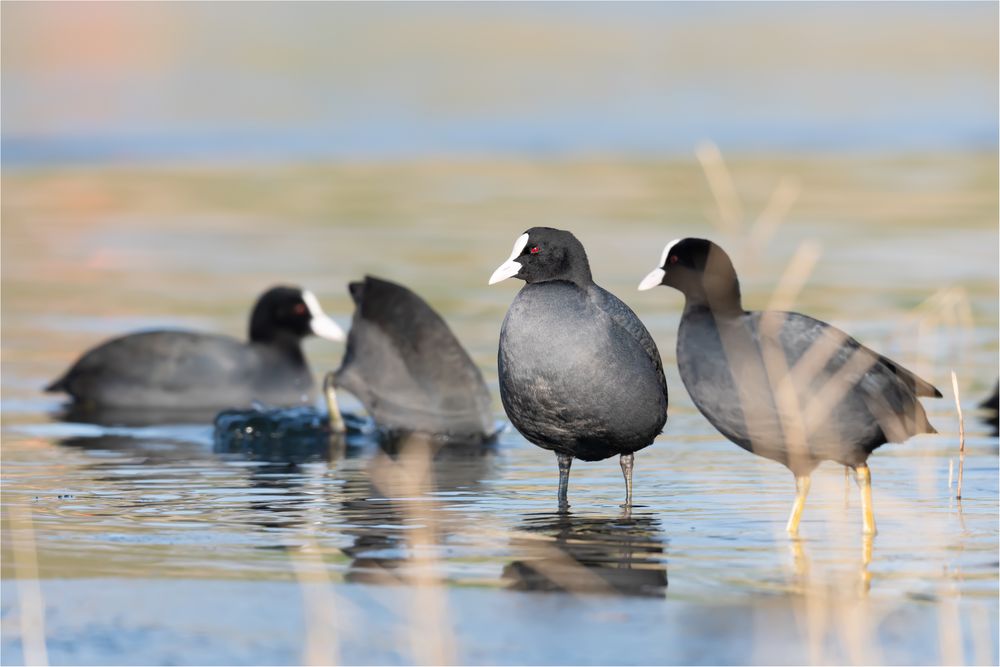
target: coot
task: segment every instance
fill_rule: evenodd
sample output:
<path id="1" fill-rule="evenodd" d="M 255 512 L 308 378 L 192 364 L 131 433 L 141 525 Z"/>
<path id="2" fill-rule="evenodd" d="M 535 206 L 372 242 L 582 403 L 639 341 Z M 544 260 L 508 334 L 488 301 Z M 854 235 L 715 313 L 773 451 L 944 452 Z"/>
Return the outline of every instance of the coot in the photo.
<path id="1" fill-rule="evenodd" d="M 536 226 L 515 240 L 512 255 L 490 276 L 489 285 L 514 276 L 526 282 L 507 311 L 500 334 L 498 361 L 501 399 L 512 424 L 533 444 L 556 452 L 560 471 L 559 503 L 566 507 L 569 470 L 573 458 L 595 462 L 618 454 L 626 483 L 626 507 L 631 506 L 633 453 L 652 444 L 667 420 L 667 390 L 661 359 L 652 337 L 631 309 L 616 297 L 594 283 L 587 256 L 581 243 L 568 231 Z"/>
<path id="2" fill-rule="evenodd" d="M 869 349 L 835 327 L 799 313 L 743 310 L 737 275 L 729 258 L 719 246 L 705 239 L 687 238 L 673 241 L 664 248 L 659 264 L 639 285 L 640 291 L 666 284 L 684 293 L 685 305 L 677 336 L 677 359 L 681 378 L 697 408 L 722 434 L 746 450 L 786 465 L 796 477 L 797 496 L 787 526 L 788 533 L 796 534 L 813 470 L 822 460 L 833 460 L 855 470 L 862 489 L 864 532 L 874 534 L 875 525 L 871 502 L 871 482 L 867 459 L 876 448 L 887 442 L 902 442 L 916 434 L 936 432 L 929 422 L 917 396 L 941 397 L 940 391 L 897 363 Z"/>
<path id="3" fill-rule="evenodd" d="M 315 295 L 299 288 L 281 286 L 271 288 L 258 298 L 250 318 L 248 343 L 227 336 L 179 330 L 159 330 L 135 333 L 108 341 L 86 352 L 63 376 L 46 387 L 46 391 L 68 393 L 79 407 L 97 409 L 120 408 L 168 410 L 201 410 L 248 407 L 255 401 L 278 405 L 299 404 L 312 393 L 313 379 L 302 351 L 301 340 L 311 334 L 336 341 L 345 340 L 344 331 L 323 312 Z"/>
<path id="4" fill-rule="evenodd" d="M 356 307 L 342 364 L 334 376 L 334 384 L 352 393 L 360 400 L 375 422 L 390 435 L 415 432 L 444 436 L 458 442 L 474 444 L 488 440 L 495 432 L 489 391 L 479 370 L 440 315 L 415 293 L 402 285 L 367 275 L 363 281 L 350 283 L 349 289 Z"/>

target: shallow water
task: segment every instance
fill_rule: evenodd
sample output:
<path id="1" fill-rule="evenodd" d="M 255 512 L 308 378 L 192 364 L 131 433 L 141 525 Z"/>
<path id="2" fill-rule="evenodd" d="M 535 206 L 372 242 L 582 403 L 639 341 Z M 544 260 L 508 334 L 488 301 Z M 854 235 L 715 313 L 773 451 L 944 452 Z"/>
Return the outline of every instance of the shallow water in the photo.
<path id="1" fill-rule="evenodd" d="M 756 160 L 731 164 L 743 214 L 726 227 L 696 163 L 516 162 L 17 172 L 3 176 L 3 663 L 18 664 L 33 647 L 31 553 L 36 553 L 49 660 L 68 663 L 292 663 L 296 662 L 639 663 L 997 662 L 998 656 L 998 446 L 974 409 L 997 375 L 997 166 L 992 156 L 956 155 L 924 159 Z M 616 460 L 573 465 L 569 515 L 555 512 L 556 461 L 508 429 L 493 448 L 383 451 L 371 438 L 270 452 L 221 451 L 208 424 L 101 427 L 59 419 L 60 399 L 38 392 L 85 348 L 123 330 L 168 324 L 242 334 L 250 301 L 273 281 L 304 284 L 346 325 L 351 310 L 344 282 L 368 272 L 408 284 L 443 313 L 484 372 L 496 399 L 495 338 L 515 284 L 486 287 L 486 279 L 523 228 L 541 223 L 572 228 L 589 248 L 596 280 L 624 298 L 647 323 L 662 351 L 672 398 L 666 434 L 636 457 L 636 508 L 622 514 L 623 481 Z M 797 542 L 783 533 L 795 486 L 787 470 L 728 444 L 695 412 L 675 372 L 673 345 L 681 299 L 669 290 L 634 291 L 666 241 L 685 234 L 711 235 L 733 252 L 749 306 L 764 306 L 801 241 L 820 242 L 819 260 L 795 306 L 834 323 L 934 381 L 947 398 L 924 403 L 939 434 L 880 449 L 871 460 L 879 533 L 869 546 L 861 536 L 858 491 L 833 464 L 818 468 Z M 956 502 L 948 464 L 957 464 L 958 425 L 947 372 L 958 373 L 967 420 L 963 499 Z M 783 177 L 798 190 L 787 220 L 772 231 L 754 221 Z M 316 371 L 336 367 L 340 346 L 312 340 L 306 350 Z"/>

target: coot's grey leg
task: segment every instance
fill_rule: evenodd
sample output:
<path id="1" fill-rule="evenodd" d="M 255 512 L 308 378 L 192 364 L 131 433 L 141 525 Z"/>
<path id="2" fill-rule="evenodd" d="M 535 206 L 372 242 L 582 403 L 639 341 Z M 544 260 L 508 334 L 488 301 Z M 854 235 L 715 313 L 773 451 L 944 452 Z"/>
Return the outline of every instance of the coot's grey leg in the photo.
<path id="1" fill-rule="evenodd" d="M 323 389 L 325 400 L 328 408 L 330 428 L 333 433 L 342 434 L 346 432 L 346 427 L 339 408 L 334 387 L 334 380 L 335 376 L 333 372 L 328 372 L 324 378 Z"/>
<path id="2" fill-rule="evenodd" d="M 796 497 L 786 528 L 787 532 L 791 535 L 797 535 L 798 529 L 806 498 L 808 494 L 811 483 L 811 478 L 807 475 L 796 477 Z"/>
<path id="3" fill-rule="evenodd" d="M 570 455 L 556 452 L 559 470 L 559 477 L 558 500 L 560 509 L 565 509 L 569 507 L 568 500 L 568 485 L 570 469 L 573 457 Z"/>
<path id="4" fill-rule="evenodd" d="M 630 508 L 632 504 L 632 478 L 634 463 L 634 453 L 629 453 L 620 455 L 620 463 L 625 480 L 626 488 L 626 498 L 623 507 Z"/>

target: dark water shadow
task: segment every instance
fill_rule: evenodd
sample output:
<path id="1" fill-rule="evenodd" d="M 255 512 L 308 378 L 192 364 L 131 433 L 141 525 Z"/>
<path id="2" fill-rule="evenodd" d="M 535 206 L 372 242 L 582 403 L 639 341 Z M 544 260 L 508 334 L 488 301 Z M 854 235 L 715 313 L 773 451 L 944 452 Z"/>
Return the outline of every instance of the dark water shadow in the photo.
<path id="1" fill-rule="evenodd" d="M 495 437 L 484 441 L 477 438 L 469 439 L 442 438 L 438 436 L 418 433 L 381 432 L 378 442 L 378 449 L 395 464 L 405 466 L 410 458 L 428 457 L 430 461 L 428 492 L 443 492 L 474 491 L 494 472 L 497 459 L 497 441 Z M 391 493 L 394 489 L 386 489 Z"/>
<path id="2" fill-rule="evenodd" d="M 666 538 L 662 531 L 659 519 L 651 514 L 634 514 L 613 518 L 577 516 L 567 512 L 524 515 L 510 543 L 511 552 L 525 555 L 508 564 L 501 575 L 512 590 L 630 595 L 635 596 L 663 596 L 668 584 L 666 561 Z"/>
<path id="3" fill-rule="evenodd" d="M 113 408 L 89 407 L 75 403 L 66 403 L 50 415 L 53 421 L 78 423 L 109 427 L 137 427 L 183 425 L 211 425 L 219 411 L 215 409 L 167 409 L 145 408 Z"/>
<path id="4" fill-rule="evenodd" d="M 152 469 L 157 466 L 193 465 L 213 460 L 205 446 L 192 440 L 163 437 L 150 438 L 131 435 L 115 434 L 96 434 L 94 435 L 79 435 L 55 439 L 55 443 L 63 447 L 90 452 L 113 452 L 119 456 L 109 459 L 95 457 L 87 468 L 95 471 L 116 469 L 126 464 L 133 466 L 148 466 Z M 127 478 L 115 476 L 108 480 L 127 481 Z"/>

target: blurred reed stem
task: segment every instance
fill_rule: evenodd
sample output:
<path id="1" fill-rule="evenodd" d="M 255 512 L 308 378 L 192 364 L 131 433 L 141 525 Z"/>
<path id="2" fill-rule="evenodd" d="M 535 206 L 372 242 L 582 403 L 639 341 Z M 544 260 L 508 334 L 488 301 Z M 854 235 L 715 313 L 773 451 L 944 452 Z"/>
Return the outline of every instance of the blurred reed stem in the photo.
<path id="1" fill-rule="evenodd" d="M 13 540 L 13 557 L 17 582 L 21 638 L 23 658 L 26 665 L 48 665 L 47 650 L 45 636 L 45 605 L 40 585 L 37 558 L 36 544 L 30 507 L 12 504 L 8 508 L 8 517 L 11 530 L 7 538 Z"/>
<path id="2" fill-rule="evenodd" d="M 959 424 L 959 440 L 960 444 L 958 474 L 957 482 L 956 499 L 962 499 L 965 447 L 964 417 L 961 406 L 958 382 L 956 372 L 952 369 L 951 374 L 952 385 L 958 418 Z"/>

